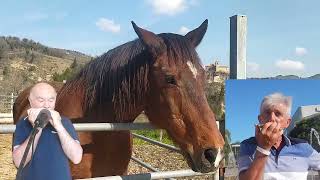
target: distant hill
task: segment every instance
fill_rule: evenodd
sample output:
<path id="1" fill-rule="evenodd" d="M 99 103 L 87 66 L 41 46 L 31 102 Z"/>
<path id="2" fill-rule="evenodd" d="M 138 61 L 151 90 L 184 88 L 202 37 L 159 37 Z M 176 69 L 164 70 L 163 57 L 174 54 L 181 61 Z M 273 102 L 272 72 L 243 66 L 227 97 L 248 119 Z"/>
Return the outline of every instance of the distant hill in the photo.
<path id="1" fill-rule="evenodd" d="M 318 74 L 308 77 L 308 79 L 320 79 L 320 74 Z"/>
<path id="2" fill-rule="evenodd" d="M 39 80 L 43 80 L 52 81 L 54 74 L 61 73 L 72 66 L 72 68 L 78 68 L 75 66 L 82 66 L 94 58 L 83 53 L 71 50 L 52 48 L 26 38 L 21 39 L 17 37 L 7 36 L 9 37 L 0 36 L 0 94 L 7 94 L 12 92 L 17 93 L 31 84 Z"/>
<path id="3" fill-rule="evenodd" d="M 75 70 L 79 70 L 86 63 L 94 58 L 83 53 L 72 50 L 61 49 L 49 47 L 38 42 L 29 39 L 10 36 L 0 36 L 0 94 L 8 94 L 12 92 L 17 93 L 26 87 L 40 80 L 52 81 L 55 76 L 60 82 L 62 78 L 69 77 Z M 306 78 L 302 78 L 295 75 L 279 75 L 274 77 L 258 78 L 247 78 L 250 79 L 320 79 L 320 73 Z"/>
<path id="4" fill-rule="evenodd" d="M 284 75 L 279 75 L 273 78 L 278 79 L 301 79 L 301 77 L 294 75 L 288 75 L 282 76 Z"/>
<path id="5" fill-rule="evenodd" d="M 12 56 L 19 56 L 25 58 L 25 60 L 29 61 L 29 62 L 33 60 L 35 54 L 40 54 L 53 57 L 67 59 L 72 59 L 76 58 L 78 59 L 80 63 L 87 62 L 87 60 L 91 58 L 90 56 L 86 55 L 83 53 L 71 50 L 60 49 L 56 48 L 52 48 L 41 44 L 41 43 L 30 40 L 26 38 L 21 39 L 17 37 L 7 36 L 9 37 L 1 36 L 0 37 L 0 59 L 1 59 Z"/>
<path id="6" fill-rule="evenodd" d="M 255 77 L 251 78 L 246 78 L 249 79 L 292 79 L 290 80 L 297 79 L 320 79 L 320 74 L 318 74 L 308 77 L 301 77 L 294 75 L 278 75 L 274 77 L 270 77 L 256 78 Z"/>

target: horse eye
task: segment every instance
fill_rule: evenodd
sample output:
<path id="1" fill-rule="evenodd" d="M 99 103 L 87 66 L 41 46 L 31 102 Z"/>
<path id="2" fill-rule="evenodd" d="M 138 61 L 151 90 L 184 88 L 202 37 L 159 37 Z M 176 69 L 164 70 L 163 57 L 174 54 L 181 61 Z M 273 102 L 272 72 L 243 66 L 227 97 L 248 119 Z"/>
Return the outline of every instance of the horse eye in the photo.
<path id="1" fill-rule="evenodd" d="M 173 75 L 166 75 L 165 78 L 166 82 L 174 85 L 177 85 L 175 78 Z"/>

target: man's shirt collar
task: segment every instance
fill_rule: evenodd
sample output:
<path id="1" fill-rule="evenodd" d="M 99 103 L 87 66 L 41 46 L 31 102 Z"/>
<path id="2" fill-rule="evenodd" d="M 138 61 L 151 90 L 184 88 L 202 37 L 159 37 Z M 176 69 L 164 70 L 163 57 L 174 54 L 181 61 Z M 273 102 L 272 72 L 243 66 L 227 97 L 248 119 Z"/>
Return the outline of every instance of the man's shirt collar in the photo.
<path id="1" fill-rule="evenodd" d="M 283 139 L 285 140 L 285 145 L 287 146 L 291 146 L 292 145 L 290 139 L 285 135 L 283 135 Z"/>

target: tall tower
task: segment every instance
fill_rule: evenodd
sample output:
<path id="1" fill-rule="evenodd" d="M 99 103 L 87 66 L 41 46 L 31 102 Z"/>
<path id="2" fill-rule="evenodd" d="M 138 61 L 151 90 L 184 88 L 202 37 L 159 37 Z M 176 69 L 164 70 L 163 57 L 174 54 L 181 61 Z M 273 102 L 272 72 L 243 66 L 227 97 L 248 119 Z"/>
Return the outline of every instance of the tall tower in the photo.
<path id="1" fill-rule="evenodd" d="M 235 15 L 231 17 L 230 18 L 230 79 L 246 79 L 246 46 L 247 24 L 247 17 L 244 15 Z"/>

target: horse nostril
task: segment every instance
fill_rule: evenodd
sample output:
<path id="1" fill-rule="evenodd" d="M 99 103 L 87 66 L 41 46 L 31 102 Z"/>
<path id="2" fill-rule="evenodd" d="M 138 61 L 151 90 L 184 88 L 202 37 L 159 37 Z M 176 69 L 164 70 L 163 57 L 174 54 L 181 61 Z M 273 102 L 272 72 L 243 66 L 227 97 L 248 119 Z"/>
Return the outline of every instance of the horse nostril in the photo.
<path id="1" fill-rule="evenodd" d="M 216 158 L 217 152 L 215 150 L 211 149 L 207 149 L 204 151 L 204 155 L 205 157 L 211 164 L 214 163 L 214 162 Z"/>

